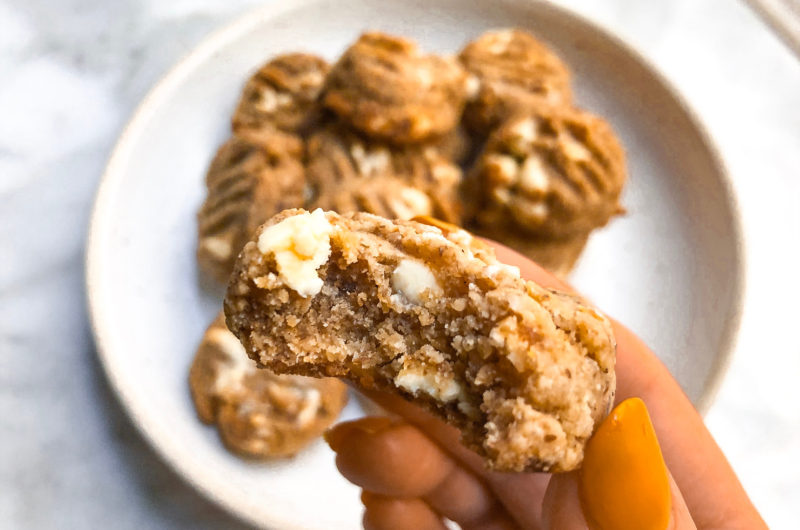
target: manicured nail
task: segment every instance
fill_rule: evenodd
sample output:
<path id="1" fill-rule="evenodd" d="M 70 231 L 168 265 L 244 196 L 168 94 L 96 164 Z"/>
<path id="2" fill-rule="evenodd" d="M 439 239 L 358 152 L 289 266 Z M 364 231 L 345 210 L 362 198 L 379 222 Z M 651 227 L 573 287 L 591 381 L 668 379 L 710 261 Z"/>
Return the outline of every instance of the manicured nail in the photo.
<path id="1" fill-rule="evenodd" d="M 334 452 L 339 452 L 345 445 L 348 437 L 357 432 L 369 434 L 376 434 L 386 429 L 392 425 L 392 420 L 388 417 L 367 417 L 357 420 L 336 425 L 323 433 L 323 437 Z"/>
<path id="2" fill-rule="evenodd" d="M 584 515 L 591 530 L 663 530 L 668 527 L 671 510 L 671 495 L 667 470 L 654 429 L 644 402 L 638 398 L 631 398 L 621 402 L 601 424 L 586 446 L 584 460 L 579 475 L 579 494 Z"/>

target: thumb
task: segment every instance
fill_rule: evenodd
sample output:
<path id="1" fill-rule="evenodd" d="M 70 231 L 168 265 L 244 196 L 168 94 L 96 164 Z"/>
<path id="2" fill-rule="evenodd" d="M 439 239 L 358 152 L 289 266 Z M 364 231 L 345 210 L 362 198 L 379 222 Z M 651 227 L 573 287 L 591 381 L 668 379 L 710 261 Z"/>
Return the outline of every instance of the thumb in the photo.
<path id="1" fill-rule="evenodd" d="M 570 473 L 553 475 L 543 500 L 543 525 L 545 529 L 640 530 L 688 530 L 696 528 L 681 494 L 665 465 L 657 439 L 645 405 L 639 398 L 631 398 L 619 404 L 602 423 L 587 444 L 582 469 Z"/>

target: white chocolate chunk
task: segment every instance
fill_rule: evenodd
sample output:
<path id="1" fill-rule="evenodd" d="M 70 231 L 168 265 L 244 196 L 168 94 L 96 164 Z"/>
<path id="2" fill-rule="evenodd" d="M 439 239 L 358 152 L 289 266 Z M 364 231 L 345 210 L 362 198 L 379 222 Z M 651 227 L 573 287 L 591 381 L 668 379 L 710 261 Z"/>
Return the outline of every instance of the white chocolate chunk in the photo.
<path id="1" fill-rule="evenodd" d="M 395 215 L 400 219 L 409 219 L 416 216 L 423 215 L 428 215 L 432 212 L 432 207 L 430 199 L 427 194 L 413 187 L 403 187 L 396 198 L 390 202 Z"/>
<path id="2" fill-rule="evenodd" d="M 435 277 L 430 269 L 421 263 L 410 259 L 404 259 L 394 270 L 392 276 L 392 287 L 403 295 L 409 301 L 419 304 L 421 301 L 421 295 L 426 290 L 441 291 Z"/>
<path id="3" fill-rule="evenodd" d="M 228 356 L 228 362 L 220 370 L 214 386 L 214 391 L 218 393 L 225 393 L 239 389 L 245 376 L 256 369 L 256 364 L 248 357 L 244 348 L 237 337 L 233 333 L 226 329 L 215 327 L 209 330 L 206 340 L 218 348 Z"/>
<path id="4" fill-rule="evenodd" d="M 565 153 L 569 158 L 580 161 L 586 161 L 591 159 L 591 152 L 580 142 L 569 133 L 562 135 L 561 142 Z"/>
<path id="5" fill-rule="evenodd" d="M 276 261 L 280 279 L 288 286 L 304 297 L 316 295 L 322 289 L 323 281 L 315 271 L 326 262 L 331 252 L 330 237 L 334 230 L 320 208 L 311 213 L 307 212 L 293 216 L 265 229 L 259 236 L 257 244 L 261 253 L 266 255 L 273 254 Z"/>
<path id="6" fill-rule="evenodd" d="M 359 174 L 365 176 L 373 176 L 386 171 L 390 163 L 390 154 L 388 150 L 384 148 L 378 148 L 366 150 L 361 143 L 356 142 L 351 146 L 350 151 L 357 168 Z"/>
<path id="7" fill-rule="evenodd" d="M 232 250 L 230 241 L 221 237 L 216 237 L 212 236 L 203 238 L 200 243 L 201 247 L 214 256 L 219 259 L 226 259 L 230 257 Z"/>
<path id="8" fill-rule="evenodd" d="M 546 192 L 549 187 L 549 180 L 547 171 L 539 157 L 535 156 L 531 156 L 526 158 L 522 166 L 519 176 L 519 183 L 522 189 L 531 192 Z"/>
<path id="9" fill-rule="evenodd" d="M 448 402 L 457 399 L 461 394 L 462 390 L 460 385 L 452 378 L 445 378 L 434 372 L 424 371 L 418 367 L 415 369 L 408 369 L 404 366 L 397 375 L 394 380 L 395 385 L 408 391 L 414 394 L 422 392 L 442 402 Z"/>

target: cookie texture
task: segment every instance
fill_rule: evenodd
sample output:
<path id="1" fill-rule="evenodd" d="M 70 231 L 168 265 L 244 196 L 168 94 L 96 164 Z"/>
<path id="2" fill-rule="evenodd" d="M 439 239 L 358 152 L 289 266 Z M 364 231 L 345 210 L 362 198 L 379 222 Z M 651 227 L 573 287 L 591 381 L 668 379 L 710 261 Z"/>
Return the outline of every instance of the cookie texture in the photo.
<path id="1" fill-rule="evenodd" d="M 276 372 L 347 378 L 358 387 L 396 392 L 460 429 L 463 443 L 482 455 L 490 468 L 506 471 L 565 471 L 575 469 L 582 461 L 584 444 L 613 402 L 615 383 L 615 343 L 608 319 L 578 299 L 520 279 L 518 269 L 497 262 L 491 249 L 462 229 L 430 226 L 411 221 L 392 221 L 362 212 L 342 216 L 332 212 L 288 210 L 270 219 L 244 248 L 231 279 L 225 301 L 227 325 L 240 338 L 250 357 Z"/>
<path id="2" fill-rule="evenodd" d="M 515 235 L 522 233 L 550 239 L 569 239 L 586 236 L 590 231 L 606 224 L 611 217 L 623 211 L 619 199 L 626 177 L 624 152 L 611 127 L 602 119 L 582 110 L 562 107 L 542 106 L 510 119 L 491 136 L 474 169 L 475 203 L 480 206 L 476 218 L 478 226 L 489 227 L 499 233 L 506 231 Z"/>
<path id="3" fill-rule="evenodd" d="M 239 455 L 260 459 L 293 456 L 319 436 L 335 421 L 347 400 L 347 386 L 335 379 L 320 379 L 289 375 L 277 375 L 267 370 L 258 369 L 255 363 L 248 358 L 240 342 L 225 326 L 224 317 L 221 313 L 206 331 L 191 366 L 189 379 L 191 392 L 198 416 L 204 423 L 215 424 L 226 447 Z"/>
<path id="4" fill-rule="evenodd" d="M 558 105 L 569 105 L 571 101 L 570 74 L 566 65 L 549 49 L 529 33 L 518 29 L 503 29 L 485 33 L 464 48 L 459 57 L 466 69 L 472 76 L 469 81 L 470 98 L 464 113 L 465 122 L 476 132 L 485 135 L 495 126 L 516 112 L 542 102 Z"/>
<path id="5" fill-rule="evenodd" d="M 330 67 L 324 59 L 313 55 L 300 53 L 292 53 L 278 56 L 266 63 L 247 81 L 232 119 L 232 126 L 234 131 L 245 129 L 275 128 L 289 133 L 300 133 L 312 126 L 317 116 L 316 101 Z"/>
<path id="6" fill-rule="evenodd" d="M 466 94 L 466 74 L 457 60 L 422 53 L 413 41 L 377 32 L 370 32 L 362 35 L 342 56 L 332 69 L 325 83 L 322 96 L 322 103 L 345 121 L 368 136 L 399 144 L 419 142 L 444 134 L 453 129 L 459 121 Z"/>
<path id="7" fill-rule="evenodd" d="M 307 142 L 306 184 L 309 209 L 321 208 L 342 213 L 362 211 L 390 218 L 408 219 L 420 215 L 433 216 L 452 223 L 462 222 L 459 192 L 462 174 L 460 169 L 433 145 L 396 147 L 385 143 L 369 140 L 340 126 L 332 125 L 312 135 Z"/>
<path id="8" fill-rule="evenodd" d="M 219 283 L 226 284 L 234 262 L 239 251 L 256 227 L 274 214 L 287 208 L 301 207 L 304 203 L 304 171 L 302 163 L 303 144 L 299 137 L 272 129 L 243 129 L 221 146 L 211 164 L 206 177 L 207 196 L 197 214 L 198 232 L 197 259 L 201 270 Z"/>

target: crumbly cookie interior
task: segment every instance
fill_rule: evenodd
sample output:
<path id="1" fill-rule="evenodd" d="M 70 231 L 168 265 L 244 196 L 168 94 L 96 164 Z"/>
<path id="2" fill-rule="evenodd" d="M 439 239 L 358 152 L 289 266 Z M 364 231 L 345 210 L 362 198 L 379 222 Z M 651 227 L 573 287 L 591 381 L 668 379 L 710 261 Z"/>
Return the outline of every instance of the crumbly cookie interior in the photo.
<path id="1" fill-rule="evenodd" d="M 574 469 L 582 460 L 583 446 L 612 401 L 614 389 L 614 344 L 608 321 L 600 313 L 572 297 L 542 288 L 519 278 L 518 271 L 497 262 L 489 248 L 479 245 L 463 229 L 445 233 L 439 228 L 412 222 L 391 221 L 363 213 L 343 216 L 328 212 L 328 259 L 314 271 L 321 281 L 318 292 L 299 293 L 286 283 L 273 253 L 253 241 L 245 246 L 232 277 L 225 303 L 228 326 L 242 341 L 251 357 L 277 373 L 345 377 L 361 387 L 389 390 L 407 397 L 460 429 L 465 444 L 484 456 L 490 468 L 508 471 L 562 471 Z M 262 227 L 262 233 L 294 216 L 311 214 L 296 210 L 283 212 Z"/>

